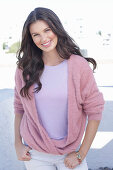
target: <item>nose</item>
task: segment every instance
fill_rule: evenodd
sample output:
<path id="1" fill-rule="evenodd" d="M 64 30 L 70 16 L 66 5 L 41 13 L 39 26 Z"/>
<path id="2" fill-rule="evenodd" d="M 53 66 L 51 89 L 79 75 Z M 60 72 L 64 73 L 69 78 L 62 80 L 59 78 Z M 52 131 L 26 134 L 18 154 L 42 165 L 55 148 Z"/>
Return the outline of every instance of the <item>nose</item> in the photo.
<path id="1" fill-rule="evenodd" d="M 47 38 L 46 35 L 42 34 L 44 35 L 41 35 L 41 43 L 42 43 L 46 42 Z"/>

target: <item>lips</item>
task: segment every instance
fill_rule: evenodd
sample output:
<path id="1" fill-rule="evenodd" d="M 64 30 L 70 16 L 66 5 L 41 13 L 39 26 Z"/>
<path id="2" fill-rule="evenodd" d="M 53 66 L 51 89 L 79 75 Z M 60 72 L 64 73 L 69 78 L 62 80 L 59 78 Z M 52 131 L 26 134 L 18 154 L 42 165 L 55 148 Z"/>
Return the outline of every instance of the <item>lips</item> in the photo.
<path id="1" fill-rule="evenodd" d="M 47 47 L 49 47 L 51 45 L 51 41 L 47 41 L 47 42 L 42 44 L 42 46 Z"/>

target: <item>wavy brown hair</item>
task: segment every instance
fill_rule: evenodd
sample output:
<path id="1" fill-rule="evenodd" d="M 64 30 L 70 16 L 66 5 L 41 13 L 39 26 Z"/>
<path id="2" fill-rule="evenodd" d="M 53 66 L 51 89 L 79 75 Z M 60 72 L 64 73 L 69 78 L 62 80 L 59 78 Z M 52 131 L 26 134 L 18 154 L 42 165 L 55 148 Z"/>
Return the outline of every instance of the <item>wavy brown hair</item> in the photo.
<path id="1" fill-rule="evenodd" d="M 74 41 L 68 34 L 65 30 L 61 22 L 56 14 L 51 10 L 47 8 L 46 8 L 38 7 L 40 8 L 35 8 L 28 16 L 24 24 L 22 34 L 22 39 L 20 48 L 17 54 L 17 58 L 18 58 L 17 64 L 18 68 L 22 69 L 23 73 L 23 78 L 25 82 L 25 85 L 20 91 L 21 96 L 30 98 L 29 91 L 30 86 L 37 82 L 38 86 L 35 90 L 35 92 L 39 92 L 41 89 L 42 85 L 40 81 L 40 77 L 43 71 L 44 67 L 44 63 L 42 59 L 42 50 L 37 47 L 33 41 L 29 30 L 30 25 L 38 20 L 42 20 L 46 22 L 54 33 L 56 34 L 58 38 L 58 42 L 56 48 L 58 53 L 61 58 L 65 59 L 69 59 L 71 55 L 72 54 L 81 55 L 79 56 L 83 57 L 79 48 Z M 93 65 L 93 71 L 96 67 L 96 61 L 92 58 L 85 58 L 87 61 L 92 63 Z"/>

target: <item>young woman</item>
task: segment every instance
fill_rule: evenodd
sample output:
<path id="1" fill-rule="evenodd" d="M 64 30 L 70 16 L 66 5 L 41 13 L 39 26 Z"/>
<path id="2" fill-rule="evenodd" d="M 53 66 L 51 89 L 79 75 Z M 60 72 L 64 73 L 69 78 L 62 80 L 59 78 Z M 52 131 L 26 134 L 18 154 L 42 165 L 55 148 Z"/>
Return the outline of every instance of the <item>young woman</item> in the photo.
<path id="1" fill-rule="evenodd" d="M 92 143 L 98 128 L 101 118 L 104 102 L 102 94 L 98 90 L 92 71 L 89 65 L 89 62 L 93 64 L 93 71 L 96 67 L 96 61 L 91 58 L 84 58 L 81 53 L 79 47 L 74 42 L 64 29 L 59 19 L 55 13 L 49 9 L 45 8 L 35 8 L 29 15 L 25 22 L 23 29 L 21 46 L 18 55 L 17 69 L 15 75 L 15 96 L 14 100 L 15 118 L 15 146 L 18 159 L 24 161 L 27 170 L 66 170 L 70 169 L 81 170 L 87 170 L 88 168 L 85 158 Z M 87 127 L 86 124 L 86 120 L 88 120 Z M 83 136 L 85 130 L 85 135 Z"/>

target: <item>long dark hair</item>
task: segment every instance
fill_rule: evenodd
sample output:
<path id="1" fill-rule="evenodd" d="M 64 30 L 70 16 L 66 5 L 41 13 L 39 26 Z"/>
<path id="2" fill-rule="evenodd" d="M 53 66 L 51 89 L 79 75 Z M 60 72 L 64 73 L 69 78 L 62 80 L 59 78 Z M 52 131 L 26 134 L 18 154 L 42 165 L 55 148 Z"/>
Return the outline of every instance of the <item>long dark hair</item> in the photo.
<path id="1" fill-rule="evenodd" d="M 37 47 L 33 41 L 29 30 L 30 25 L 38 20 L 42 20 L 46 22 L 54 33 L 56 34 L 58 38 L 58 42 L 56 48 L 58 53 L 61 58 L 65 59 L 69 59 L 72 53 L 73 54 L 79 55 L 83 57 L 83 56 L 81 53 L 79 48 L 74 41 L 68 34 L 65 30 L 61 22 L 58 17 L 52 10 L 46 8 L 38 7 L 40 8 L 35 8 L 28 16 L 24 24 L 22 33 L 22 37 L 21 46 L 17 54 L 17 58 L 18 58 L 17 64 L 18 68 L 22 69 L 23 73 L 23 78 L 25 82 L 25 85 L 20 91 L 21 96 L 30 98 L 29 92 L 28 91 L 31 85 L 32 85 L 37 82 L 38 86 L 35 90 L 35 92 L 39 92 L 42 86 L 41 82 L 40 81 L 40 77 L 43 71 L 44 67 L 44 63 L 42 59 L 42 50 Z M 93 71 L 96 67 L 96 61 L 92 58 L 85 58 L 87 61 L 92 63 L 93 65 Z"/>

